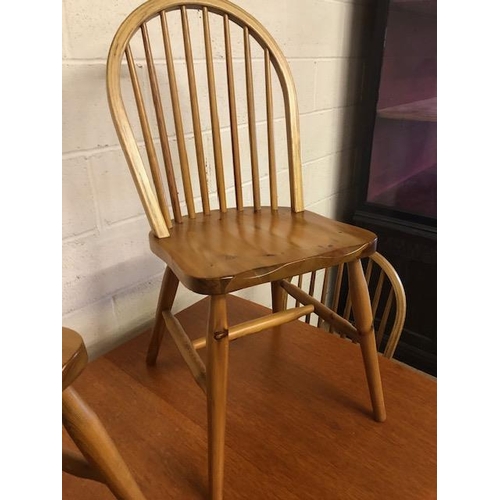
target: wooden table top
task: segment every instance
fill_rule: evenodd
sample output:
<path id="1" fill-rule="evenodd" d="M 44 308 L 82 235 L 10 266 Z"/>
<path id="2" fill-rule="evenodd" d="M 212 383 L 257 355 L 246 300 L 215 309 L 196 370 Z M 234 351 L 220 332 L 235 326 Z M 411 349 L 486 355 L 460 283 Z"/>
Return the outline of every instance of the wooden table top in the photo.
<path id="1" fill-rule="evenodd" d="M 230 345 L 225 492 L 225 499 L 361 500 L 366 499 L 429 500 L 437 497 L 436 456 L 436 381 L 399 363 L 380 357 L 380 365 L 388 418 L 384 423 L 373 422 L 359 346 L 297 321 L 276 329 L 236 340 Z M 207 491 L 207 458 L 205 399 L 168 335 L 164 339 L 156 367 L 146 367 L 145 359 L 149 335 L 145 333 L 88 365 L 74 385 L 100 417 L 148 499 L 204 499 Z M 63 499 L 113 499 L 103 485 L 63 474 Z M 176 315 L 193 339 L 204 334 L 209 302 L 204 300 Z M 268 309 L 232 296 L 228 305 L 230 325 L 269 313 Z M 67 446 L 68 438 L 63 433 L 63 441 Z"/>

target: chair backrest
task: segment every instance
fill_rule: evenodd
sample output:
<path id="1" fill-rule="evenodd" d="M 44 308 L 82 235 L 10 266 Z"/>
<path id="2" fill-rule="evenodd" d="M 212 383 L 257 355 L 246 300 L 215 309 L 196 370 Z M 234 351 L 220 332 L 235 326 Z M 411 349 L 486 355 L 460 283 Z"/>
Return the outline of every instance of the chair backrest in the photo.
<path id="1" fill-rule="evenodd" d="M 119 139 L 153 232 L 158 237 L 166 237 L 174 223 L 181 223 L 185 212 L 189 218 L 195 218 L 197 212 L 209 215 L 215 204 L 222 213 L 232 206 L 239 210 L 251 204 L 257 211 L 268 198 L 272 210 L 278 208 L 278 192 L 295 212 L 303 211 L 302 181 L 299 136 L 299 118 L 295 89 L 289 67 L 281 51 L 267 30 L 253 17 L 237 6 L 225 0 L 178 1 L 174 0 L 149 0 L 131 13 L 119 28 L 111 44 L 107 66 L 107 88 L 109 105 Z M 264 154 L 267 165 L 265 176 L 258 168 Z M 230 164 L 232 168 L 232 180 L 223 166 Z M 262 176 L 269 189 L 264 191 L 260 185 Z M 273 82 L 282 90 L 273 93 Z M 135 101 L 133 113 L 127 106 Z M 285 157 L 284 161 L 276 158 L 279 152 Z M 127 66 L 129 75 L 121 75 Z M 289 190 L 282 188 L 285 180 Z"/>
<path id="2" fill-rule="evenodd" d="M 377 348 L 384 346 L 383 355 L 388 358 L 392 358 L 398 343 L 403 327 L 406 315 L 406 298 L 403 285 L 396 271 L 386 258 L 377 252 L 368 258 L 362 260 L 366 278 L 372 300 L 371 305 L 373 311 Z M 318 280 L 319 271 L 292 278 L 297 286 L 319 300 L 330 309 L 352 323 L 354 322 L 347 280 L 347 269 L 343 263 L 338 266 L 322 270 L 322 279 Z M 332 333 L 336 333 L 332 325 L 328 324 L 318 317 L 316 324 Z M 306 323 L 311 323 L 311 314 L 305 317 Z"/>

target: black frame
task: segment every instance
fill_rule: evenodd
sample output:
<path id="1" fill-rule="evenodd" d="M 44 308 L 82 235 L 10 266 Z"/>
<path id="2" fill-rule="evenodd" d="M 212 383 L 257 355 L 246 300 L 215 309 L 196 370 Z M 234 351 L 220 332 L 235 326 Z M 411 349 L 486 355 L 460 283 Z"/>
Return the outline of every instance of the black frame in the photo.
<path id="1" fill-rule="evenodd" d="M 383 61 L 387 23 L 389 12 L 390 0 L 378 0 L 375 9 L 374 27 L 370 44 L 371 52 L 368 56 L 364 81 L 363 98 L 365 112 L 361 119 L 361 123 L 365 125 L 362 134 L 361 160 L 357 174 L 357 183 L 358 187 L 356 203 L 356 213 L 355 218 L 377 219 L 385 225 L 396 226 L 402 231 L 414 233 L 427 233 L 428 237 L 435 238 L 437 230 L 437 217 L 433 218 L 393 209 L 383 205 L 367 201 L 369 178 L 373 141 L 372 141 L 376 122 L 378 97 Z"/>

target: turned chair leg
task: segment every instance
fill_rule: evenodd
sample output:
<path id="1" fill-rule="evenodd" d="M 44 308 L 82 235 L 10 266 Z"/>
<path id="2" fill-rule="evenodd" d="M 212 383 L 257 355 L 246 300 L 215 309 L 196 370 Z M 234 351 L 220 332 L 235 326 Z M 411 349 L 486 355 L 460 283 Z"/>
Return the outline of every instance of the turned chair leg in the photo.
<path id="1" fill-rule="evenodd" d="M 349 287 L 355 324 L 360 336 L 359 340 L 373 409 L 374 419 L 379 422 L 385 421 L 386 415 L 382 386 L 379 368 L 378 357 L 373 322 L 373 318 L 368 288 L 364 275 L 361 262 L 359 259 L 348 264 L 348 269 Z"/>
<path id="2" fill-rule="evenodd" d="M 210 296 L 210 303 L 209 320 L 207 334 L 207 403 L 208 425 L 208 452 L 209 486 L 209 499 L 214 500 L 223 500 L 224 459 L 227 389 L 228 353 L 229 345 L 226 300 L 226 295 Z"/>
<path id="3" fill-rule="evenodd" d="M 272 302 L 272 307 L 273 313 L 282 311 L 286 309 L 287 292 L 283 288 L 280 284 L 280 281 L 271 282 Z"/>
<path id="4" fill-rule="evenodd" d="M 166 310 L 170 311 L 171 309 L 177 292 L 179 281 L 177 277 L 169 267 L 167 267 L 163 278 L 159 296 L 155 318 L 155 322 L 153 327 L 146 360 L 148 365 L 153 366 L 156 362 L 159 350 L 165 329 L 165 325 L 162 312 Z"/>
<path id="5" fill-rule="evenodd" d="M 98 417 L 86 404 L 72 387 L 67 387 L 62 394 L 62 412 L 63 424 L 71 437 L 89 463 L 95 468 L 116 497 L 125 500 L 146 500 L 122 458 Z"/>

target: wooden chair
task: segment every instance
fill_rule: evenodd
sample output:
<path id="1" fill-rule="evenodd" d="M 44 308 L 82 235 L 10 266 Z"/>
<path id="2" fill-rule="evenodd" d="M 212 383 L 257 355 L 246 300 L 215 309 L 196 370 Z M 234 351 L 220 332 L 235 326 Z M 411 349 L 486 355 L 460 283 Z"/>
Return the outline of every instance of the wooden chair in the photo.
<path id="1" fill-rule="evenodd" d="M 83 455 L 67 450 L 63 450 L 62 470 L 76 476 L 101 482 L 107 485 L 118 499 L 129 500 L 146 500 L 122 458 L 98 417 L 82 399 L 71 385 L 84 369 L 87 363 L 87 353 L 82 338 L 76 331 L 62 327 L 62 419 L 66 430 L 80 450 Z"/>
<path id="2" fill-rule="evenodd" d="M 290 296 L 295 299 L 295 306 L 311 304 L 315 306 L 316 325 L 356 342 L 359 336 L 355 327 L 349 290 L 343 263 L 341 265 L 322 270 L 322 277 L 319 271 L 314 271 L 305 275 L 300 275 L 292 278 L 286 288 Z M 385 257 L 377 252 L 362 261 L 365 272 L 365 276 L 372 298 L 371 306 L 373 314 L 377 350 L 383 348 L 383 357 L 392 358 L 400 338 L 406 315 L 406 298 L 403 285 L 395 269 Z M 305 318 L 305 322 L 310 324 L 312 320 L 310 313 Z M 296 281 L 295 287 L 292 281 Z"/>
<path id="3" fill-rule="evenodd" d="M 382 422 L 386 418 L 368 290 L 360 260 L 376 251 L 376 235 L 366 230 L 341 223 L 304 210 L 299 130 L 299 115 L 295 90 L 289 66 L 277 44 L 261 24 L 241 8 L 225 0 L 151 0 L 138 7 L 123 22 L 112 41 L 107 62 L 107 92 L 113 123 L 151 227 L 149 242 L 152 252 L 167 264 L 161 290 L 146 363 L 154 366 L 165 328 L 171 334 L 197 382 L 207 395 L 210 499 L 222 499 L 228 355 L 230 340 L 288 322 L 318 310 L 314 304 L 284 311 L 288 277 L 344 263 L 349 271 L 350 294 L 375 420 Z M 226 294 L 270 282 L 274 314 L 239 325 L 227 325 Z M 179 282 L 196 293 L 211 296 L 206 336 L 192 342 L 171 312 Z M 196 350 L 207 347 L 206 367 Z M 262 165 L 266 163 L 264 180 Z"/>

